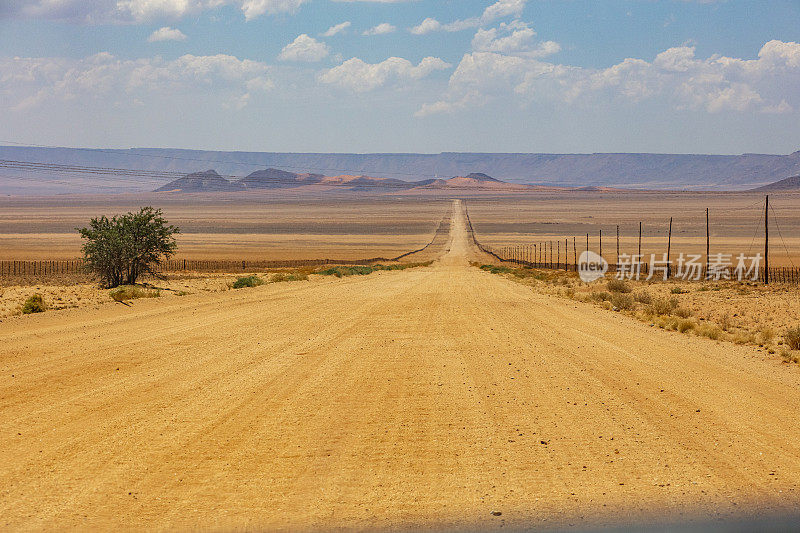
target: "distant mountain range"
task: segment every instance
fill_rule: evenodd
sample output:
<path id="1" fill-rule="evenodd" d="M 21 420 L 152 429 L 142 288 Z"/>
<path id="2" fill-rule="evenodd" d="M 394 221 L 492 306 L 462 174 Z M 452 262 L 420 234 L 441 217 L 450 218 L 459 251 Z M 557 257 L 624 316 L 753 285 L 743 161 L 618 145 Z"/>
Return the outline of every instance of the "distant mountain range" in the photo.
<path id="1" fill-rule="evenodd" d="M 476 190 L 503 191 L 528 190 L 542 188 L 530 185 L 505 183 L 482 173 L 472 173 L 447 179 L 434 179 L 411 181 L 362 175 L 342 175 L 329 177 L 321 174 L 301 173 L 294 173 L 272 168 L 256 171 L 238 180 L 228 181 L 213 169 L 189 174 L 158 188 L 153 192 L 190 193 L 215 192 L 224 191 L 231 192 L 251 190 L 298 188 L 310 188 L 319 189 L 329 187 L 353 191 L 368 190 L 399 190 L 408 191 L 428 189 L 447 190 Z"/>
<path id="2" fill-rule="evenodd" d="M 54 194 L 76 192 L 139 192 L 152 190 L 179 174 L 197 173 L 212 168 L 236 182 L 260 169 L 271 168 L 290 173 L 308 172 L 310 176 L 367 176 L 413 182 L 436 179 L 440 176 L 464 176 L 475 171 L 497 177 L 505 182 L 567 187 L 598 187 L 694 190 L 749 190 L 800 174 L 800 151 L 787 155 L 748 154 L 738 155 L 636 154 L 544 154 L 528 153 L 354 154 L 231 152 L 172 149 L 85 149 L 0 146 L 0 160 L 6 160 L 127 170 L 129 175 L 99 178 L 95 173 L 31 172 L 21 173 L 0 169 L 0 192 L 6 194 Z M 153 172 L 171 173 L 165 179 L 148 179 Z M 130 178 L 139 171 L 142 178 Z"/>

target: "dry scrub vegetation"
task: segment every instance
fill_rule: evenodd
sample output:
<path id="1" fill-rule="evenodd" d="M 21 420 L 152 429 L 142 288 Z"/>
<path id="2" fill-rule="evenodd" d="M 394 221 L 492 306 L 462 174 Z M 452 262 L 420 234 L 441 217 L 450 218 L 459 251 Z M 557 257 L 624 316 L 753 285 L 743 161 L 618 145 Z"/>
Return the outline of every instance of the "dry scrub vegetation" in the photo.
<path id="1" fill-rule="evenodd" d="M 797 297 L 797 289 L 790 286 L 732 282 L 638 281 L 624 281 L 608 278 L 589 284 L 583 283 L 574 272 L 530 269 L 472 263 L 483 270 L 502 275 L 531 286 L 540 292 L 594 304 L 605 309 L 626 314 L 658 328 L 706 337 L 713 340 L 755 346 L 782 358 L 786 363 L 798 363 L 800 359 L 800 324 L 800 301 Z"/>
<path id="2" fill-rule="evenodd" d="M 29 280 L 22 284 L 7 281 L 0 288 L 0 320 L 10 316 L 54 310 L 88 307 L 96 308 L 111 301 L 122 302 L 143 298 L 164 298 L 185 296 L 198 293 L 219 292 L 276 283 L 308 281 L 314 279 L 339 278 L 357 275 L 365 275 L 380 271 L 390 271 L 429 266 L 433 261 L 396 264 L 381 264 L 362 266 L 307 267 L 292 269 L 277 269 L 242 275 L 219 273 L 190 273 L 168 274 L 161 278 L 145 278 L 142 284 L 122 286 L 111 290 L 100 288 L 97 283 L 85 279 L 80 282 L 70 279 L 43 279 L 36 283 Z"/>

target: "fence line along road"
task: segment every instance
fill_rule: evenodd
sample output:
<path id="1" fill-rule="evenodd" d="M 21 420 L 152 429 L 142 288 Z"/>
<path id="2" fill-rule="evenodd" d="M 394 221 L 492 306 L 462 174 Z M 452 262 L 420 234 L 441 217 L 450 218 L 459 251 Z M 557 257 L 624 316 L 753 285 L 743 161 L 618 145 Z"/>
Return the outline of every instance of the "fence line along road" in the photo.
<path id="1" fill-rule="evenodd" d="M 329 265 L 368 265 L 381 262 L 393 262 L 427 250 L 449 235 L 452 208 L 440 221 L 431 240 L 425 246 L 392 258 L 378 257 L 362 259 L 331 259 L 285 260 L 213 260 L 173 259 L 162 262 L 157 269 L 157 273 L 199 272 L 206 273 L 239 272 L 261 269 L 314 267 Z M 35 277 L 39 276 L 54 277 L 64 275 L 82 275 L 88 273 L 83 259 L 70 259 L 68 260 L 0 260 L 0 279 L 19 277 Z"/>
<path id="2" fill-rule="evenodd" d="M 496 248 L 482 244 L 477 238 L 465 205 L 465 215 L 469 237 L 478 249 L 502 262 L 510 263 L 529 268 L 577 272 L 578 255 L 584 250 L 578 250 L 578 237 L 569 237 L 556 241 L 552 240 L 533 244 L 515 245 Z M 792 284 L 800 284 L 800 267 L 759 267 L 756 279 L 748 279 L 744 281 L 753 281 Z M 608 263 L 608 272 L 616 273 L 622 268 L 628 273 L 637 269 L 645 279 L 653 268 L 647 261 L 624 265 Z M 698 277 L 697 281 L 707 281 L 714 278 L 714 270 L 709 267 L 708 256 L 704 263 L 697 266 Z M 675 267 L 668 265 L 668 279 L 684 279 L 675 277 Z M 663 271 L 659 271 L 659 267 L 655 267 L 658 273 L 653 275 L 654 279 L 663 279 Z M 731 269 L 731 279 L 735 278 Z M 582 234 L 579 240 L 585 239 Z M 691 278 L 686 281 L 696 281 Z"/>

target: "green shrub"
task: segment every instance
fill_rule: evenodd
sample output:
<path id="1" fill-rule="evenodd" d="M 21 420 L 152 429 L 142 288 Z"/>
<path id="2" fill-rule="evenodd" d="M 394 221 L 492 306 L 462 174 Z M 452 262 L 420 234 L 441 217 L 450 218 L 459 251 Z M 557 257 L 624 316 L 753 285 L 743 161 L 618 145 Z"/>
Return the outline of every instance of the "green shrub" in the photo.
<path id="1" fill-rule="evenodd" d="M 44 312 L 46 310 L 46 306 L 43 299 L 41 295 L 35 294 L 26 299 L 23 305 L 21 310 L 22 314 L 28 314 Z"/>
<path id="2" fill-rule="evenodd" d="M 260 286 L 264 284 L 264 280 L 258 276 L 254 275 L 240 277 L 233 283 L 232 288 L 237 289 Z"/>
<path id="3" fill-rule="evenodd" d="M 787 346 L 792 350 L 796 350 L 800 349 L 800 326 L 788 329 L 784 335 L 784 339 Z"/>
<path id="4" fill-rule="evenodd" d="M 480 266 L 481 269 L 495 274 L 509 273 L 513 270 L 511 268 L 504 266 L 500 266 L 485 264 Z"/>
<path id="5" fill-rule="evenodd" d="M 144 298 L 154 298 L 160 296 L 160 290 L 153 290 L 145 289 L 135 286 L 121 286 L 109 292 L 110 297 L 115 301 L 120 302 L 128 300 Z"/>
<path id="6" fill-rule="evenodd" d="M 628 283 L 623 280 L 615 279 L 610 279 L 607 283 L 607 287 L 608 291 L 612 292 L 621 293 L 630 293 L 632 290 Z"/>
<path id="7" fill-rule="evenodd" d="M 630 294 L 620 293 L 618 292 L 611 295 L 611 304 L 615 307 L 620 310 L 629 310 L 635 307 L 635 303 L 634 299 Z"/>
<path id="8" fill-rule="evenodd" d="M 671 294 L 683 294 L 688 292 L 690 292 L 685 290 L 680 287 L 673 287 L 671 290 Z"/>

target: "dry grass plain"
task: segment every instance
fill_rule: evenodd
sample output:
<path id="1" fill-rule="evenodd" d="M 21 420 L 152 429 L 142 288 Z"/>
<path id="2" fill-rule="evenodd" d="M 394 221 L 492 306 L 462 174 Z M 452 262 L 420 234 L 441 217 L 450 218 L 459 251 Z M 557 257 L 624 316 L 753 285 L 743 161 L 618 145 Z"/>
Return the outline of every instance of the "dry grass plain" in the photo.
<path id="1" fill-rule="evenodd" d="M 448 199 L 410 199 L 399 196 L 317 195 L 310 194 L 296 195 L 281 191 L 271 193 L 180 195 L 169 194 L 0 198 L 0 259 L 26 260 L 35 259 L 73 259 L 80 256 L 81 241 L 74 228 L 86 226 L 91 216 L 120 214 L 147 205 L 162 208 L 167 219 L 183 230 L 179 238 L 179 258 L 244 260 L 249 259 L 275 260 L 292 259 L 363 259 L 375 257 L 394 257 L 427 244 L 437 226 L 450 207 Z"/>
<path id="2" fill-rule="evenodd" d="M 349 278 L 270 284 L 255 288 L 69 310 L 8 319 L 0 324 L 0 520 L 4 529 L 305 530 L 346 529 L 556 527 L 773 516 L 797 511 L 800 499 L 800 372 L 757 349 L 652 328 L 631 317 L 582 302 L 552 296 L 469 265 L 486 259 L 468 241 L 462 210 L 456 209 L 445 254 L 432 266 Z"/>

